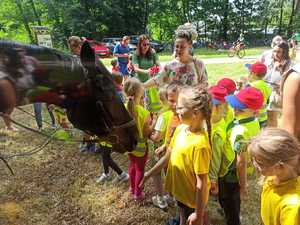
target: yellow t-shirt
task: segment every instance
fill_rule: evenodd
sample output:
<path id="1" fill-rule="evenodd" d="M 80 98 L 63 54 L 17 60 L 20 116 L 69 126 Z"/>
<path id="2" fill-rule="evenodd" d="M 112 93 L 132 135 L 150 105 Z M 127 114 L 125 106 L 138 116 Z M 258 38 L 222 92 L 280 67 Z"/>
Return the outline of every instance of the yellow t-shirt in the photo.
<path id="1" fill-rule="evenodd" d="M 273 185 L 272 178 L 268 178 L 265 182 L 262 193 L 261 200 L 261 214 L 262 220 L 264 225 L 300 225 L 300 175 L 298 177 L 285 182 L 278 185 Z"/>
<path id="2" fill-rule="evenodd" d="M 187 130 L 188 126 L 183 124 L 179 126 L 175 131 L 170 144 L 171 152 L 171 156 L 169 161 L 165 183 L 165 187 L 166 191 L 173 195 L 175 199 L 186 205 L 191 208 L 196 208 L 196 175 L 204 174 L 208 174 L 209 170 L 209 166 L 211 158 L 211 149 L 209 143 L 208 133 L 204 130 L 196 133 L 192 133 Z M 207 199 L 209 195 L 209 191 L 207 193 Z"/>

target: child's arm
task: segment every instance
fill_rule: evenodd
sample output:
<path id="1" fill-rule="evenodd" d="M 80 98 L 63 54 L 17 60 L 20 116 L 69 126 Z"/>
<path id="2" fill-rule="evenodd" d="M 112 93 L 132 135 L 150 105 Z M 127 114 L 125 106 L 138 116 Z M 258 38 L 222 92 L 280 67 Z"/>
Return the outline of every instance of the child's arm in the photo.
<path id="1" fill-rule="evenodd" d="M 169 148 L 168 147 L 166 154 L 150 169 L 147 173 L 146 171 L 142 180 L 139 185 L 140 187 L 144 186 L 145 182 L 152 176 L 159 173 L 168 163 L 170 158 L 171 153 L 171 149 Z"/>
<path id="2" fill-rule="evenodd" d="M 189 223 L 187 224 L 203 224 L 203 220 L 204 216 L 205 208 L 206 207 L 208 198 L 207 199 L 208 187 L 208 174 L 202 174 L 200 175 L 196 175 L 197 182 L 196 185 L 196 207 L 195 212 L 190 215 L 187 222 Z"/>
<path id="3" fill-rule="evenodd" d="M 243 199 L 246 197 L 247 193 L 247 152 L 245 151 L 243 151 L 238 154 L 237 155 L 237 173 L 239 178 L 240 192 L 241 199 Z"/>
<path id="4" fill-rule="evenodd" d="M 150 114 L 146 120 L 143 130 L 143 133 L 144 137 L 149 137 L 151 134 L 154 128 L 157 118 L 158 117 L 154 116 L 151 118 Z"/>
<path id="5" fill-rule="evenodd" d="M 218 181 L 219 173 L 221 165 L 222 157 L 222 153 L 224 146 L 224 140 L 218 135 L 214 135 L 212 138 L 212 158 L 209 171 L 209 175 L 211 182 L 211 193 L 213 194 L 217 194 L 218 192 Z"/>
<path id="6" fill-rule="evenodd" d="M 166 122 L 163 116 L 161 115 L 157 118 L 157 122 L 156 120 L 155 126 L 151 135 L 150 134 L 150 139 L 155 142 L 157 143 L 158 142 L 162 140 L 163 138 L 163 134 L 166 129 Z"/>
<path id="7" fill-rule="evenodd" d="M 152 141 L 157 143 L 162 140 L 162 136 L 161 138 L 162 135 L 160 131 L 154 130 L 150 136 L 150 140 L 152 140 Z"/>

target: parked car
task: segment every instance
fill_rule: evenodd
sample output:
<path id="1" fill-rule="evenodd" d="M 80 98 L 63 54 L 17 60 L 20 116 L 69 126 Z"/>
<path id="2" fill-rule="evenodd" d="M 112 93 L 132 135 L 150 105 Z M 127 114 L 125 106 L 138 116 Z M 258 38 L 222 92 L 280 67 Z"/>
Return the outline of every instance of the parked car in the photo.
<path id="1" fill-rule="evenodd" d="M 160 52 L 164 50 L 164 46 L 160 41 L 152 40 L 150 38 L 150 44 L 153 49 L 157 52 Z M 136 45 L 137 47 L 139 35 L 132 35 L 130 36 L 131 40 L 130 38 L 130 43 Z"/>
<path id="2" fill-rule="evenodd" d="M 111 51 L 107 46 L 105 43 L 100 42 L 93 39 L 87 38 L 83 38 L 83 41 L 87 41 L 89 42 L 91 47 L 95 50 L 95 54 L 100 57 L 110 57 L 112 56 L 112 52 Z"/>
<path id="3" fill-rule="evenodd" d="M 118 37 L 114 38 L 105 38 L 101 41 L 106 44 L 106 45 L 110 50 L 112 54 L 113 52 L 114 48 L 116 44 L 120 42 L 122 38 L 117 38 Z"/>

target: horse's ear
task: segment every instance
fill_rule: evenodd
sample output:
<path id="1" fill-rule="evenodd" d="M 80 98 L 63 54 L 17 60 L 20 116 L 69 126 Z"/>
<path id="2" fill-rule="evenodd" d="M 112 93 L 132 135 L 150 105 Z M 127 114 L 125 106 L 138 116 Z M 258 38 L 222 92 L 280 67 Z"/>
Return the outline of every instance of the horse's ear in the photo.
<path id="1" fill-rule="evenodd" d="M 80 57 L 82 63 L 84 67 L 85 67 L 89 70 L 90 69 L 95 70 L 95 52 L 94 50 L 87 41 L 85 42 L 84 42 L 81 48 Z"/>

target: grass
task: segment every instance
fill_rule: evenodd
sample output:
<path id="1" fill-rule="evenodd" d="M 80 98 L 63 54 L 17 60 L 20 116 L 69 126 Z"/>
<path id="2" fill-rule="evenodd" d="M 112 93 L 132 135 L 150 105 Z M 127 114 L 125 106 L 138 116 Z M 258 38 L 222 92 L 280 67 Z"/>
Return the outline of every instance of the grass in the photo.
<path id="1" fill-rule="evenodd" d="M 195 49 L 195 51 L 194 53 L 196 57 L 201 59 L 220 58 L 227 58 L 227 50 L 217 50 L 219 51 L 203 48 L 199 49 Z M 250 48 L 246 49 L 246 56 L 254 56 L 261 55 L 263 51 L 264 51 L 268 48 L 264 47 L 257 47 L 253 48 Z M 163 52 L 158 54 L 160 62 L 167 62 L 171 60 L 172 59 L 171 52 Z M 104 58 L 100 60 L 104 63 L 105 66 L 110 67 L 110 61 L 114 58 Z"/>
<path id="2" fill-rule="evenodd" d="M 210 84 L 212 84 L 216 83 L 219 79 L 227 77 L 233 79 L 233 80 L 237 80 L 242 76 L 247 76 L 248 74 L 248 72 L 244 65 L 246 64 L 244 62 L 240 62 L 238 63 L 233 63 L 227 64 L 229 63 L 215 64 L 208 64 L 206 65 L 209 81 Z"/>

